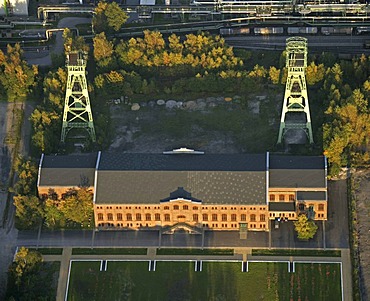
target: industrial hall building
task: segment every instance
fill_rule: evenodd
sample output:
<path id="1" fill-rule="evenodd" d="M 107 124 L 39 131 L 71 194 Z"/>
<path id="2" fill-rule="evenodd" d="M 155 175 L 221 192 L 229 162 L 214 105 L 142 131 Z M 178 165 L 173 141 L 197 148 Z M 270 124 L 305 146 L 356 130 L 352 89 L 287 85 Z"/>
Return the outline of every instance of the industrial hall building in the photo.
<path id="1" fill-rule="evenodd" d="M 47 195 L 52 190 L 61 197 L 69 188 L 88 187 L 93 192 L 95 227 L 102 230 L 172 229 L 181 226 L 193 229 L 269 231 L 270 220 L 296 220 L 299 214 L 305 214 L 313 220 L 327 220 L 327 165 L 325 156 L 298 156 L 266 154 L 207 154 L 186 149 L 180 149 L 159 154 L 102 152 L 86 154 L 68 155 L 42 155 L 39 166 L 38 187 L 39 197 Z"/>

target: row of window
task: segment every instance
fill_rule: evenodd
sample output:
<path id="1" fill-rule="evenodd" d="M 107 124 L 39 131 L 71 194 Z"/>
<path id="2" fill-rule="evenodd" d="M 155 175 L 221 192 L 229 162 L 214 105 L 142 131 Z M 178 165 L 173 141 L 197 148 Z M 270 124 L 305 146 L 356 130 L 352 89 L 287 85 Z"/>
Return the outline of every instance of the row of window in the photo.
<path id="1" fill-rule="evenodd" d="M 304 211 L 306 208 L 305 204 L 301 203 L 298 206 L 298 207 L 300 211 Z M 318 207 L 318 211 L 324 211 L 325 207 L 324 204 L 319 204 Z M 311 204 L 308 206 L 309 210 L 314 210 L 314 205 Z"/>
<path id="2" fill-rule="evenodd" d="M 239 208 L 235 207 L 221 207 L 221 210 L 236 210 Z M 195 210 L 201 209 L 208 210 L 208 207 L 203 207 L 193 206 L 192 209 Z M 103 206 L 97 206 L 97 209 L 110 209 L 114 208 L 112 206 L 108 206 L 104 208 Z M 181 209 L 184 210 L 189 210 L 189 206 L 187 205 L 183 205 Z M 173 210 L 180 210 L 180 206 L 178 205 L 174 205 L 173 208 Z M 164 206 L 164 210 L 170 210 L 170 206 Z M 216 207 L 210 207 L 211 210 L 218 210 L 218 208 Z M 122 209 L 122 207 L 120 206 L 116 206 L 115 209 Z M 248 208 L 246 207 L 242 207 L 241 210 L 248 210 Z M 257 210 L 257 208 L 255 207 L 251 207 L 250 210 Z M 266 208 L 264 207 L 260 207 L 259 210 L 266 210 Z M 155 209 L 160 209 L 160 207 L 153 207 L 152 209 L 157 210 Z M 151 209 L 151 207 L 143 207 L 143 209 Z M 141 209 L 141 207 L 132 207 L 135 209 Z M 127 206 L 126 209 L 131 209 L 131 206 Z"/>
<path id="3" fill-rule="evenodd" d="M 286 195 L 282 194 L 277 195 L 273 194 L 270 194 L 269 197 L 270 201 L 274 201 L 277 200 L 278 197 L 279 201 L 285 201 L 285 199 Z M 288 195 L 288 199 L 289 201 L 293 201 L 295 200 L 295 196 L 291 194 Z"/>
<path id="4" fill-rule="evenodd" d="M 276 214 L 278 213 L 274 214 L 276 213 L 270 213 L 270 217 L 293 217 L 293 218 L 295 217 L 295 213 L 290 213 L 288 214 L 282 213 Z"/>
<path id="5" fill-rule="evenodd" d="M 135 220 L 140 222 L 143 218 L 147 221 L 152 221 L 152 214 L 148 213 L 144 215 L 140 213 L 135 213 Z M 237 221 L 237 214 L 231 214 L 230 217 L 226 214 L 221 214 L 221 221 Z M 116 221 L 123 221 L 123 213 L 116 213 Z M 133 214 L 127 212 L 126 217 L 126 221 L 133 221 Z M 114 219 L 113 213 L 107 213 L 107 221 L 113 221 Z M 157 212 L 154 216 L 154 221 L 161 221 L 161 215 Z M 218 214 L 211 214 L 210 217 L 212 221 L 218 221 Z M 193 214 L 192 216 L 194 222 L 199 222 L 199 214 Z M 209 221 L 209 214 L 202 214 L 202 221 Z M 247 214 L 240 214 L 240 221 L 247 221 Z M 265 214 L 259 214 L 259 221 L 264 222 L 266 219 Z M 98 220 L 100 221 L 104 220 L 104 213 L 98 213 Z M 256 220 L 256 214 L 251 214 L 249 219 L 253 222 L 257 221 Z M 170 221 L 170 214 L 164 214 L 164 221 Z M 180 215 L 177 219 L 186 218 L 184 215 Z"/>
<path id="6" fill-rule="evenodd" d="M 100 223 L 99 222 L 98 227 L 132 227 L 135 225 L 132 223 L 125 223 L 127 224 L 121 223 L 114 224 L 112 223 Z M 137 223 L 136 226 L 137 227 L 142 227 L 144 226 L 149 227 L 149 224 L 145 224 L 145 225 Z M 212 223 L 214 224 L 210 224 L 212 228 L 218 228 L 219 226 L 219 224 L 215 223 L 217 224 Z M 227 228 L 230 226 L 227 224 L 221 223 L 221 228 Z M 264 229 L 266 228 L 266 224 L 260 224 L 259 227 L 260 229 Z M 255 229 L 257 228 L 256 224 L 250 224 L 249 227 Z M 238 224 L 230 224 L 231 228 L 237 228 L 238 226 Z M 203 227 L 209 228 L 209 224 L 203 224 Z"/>

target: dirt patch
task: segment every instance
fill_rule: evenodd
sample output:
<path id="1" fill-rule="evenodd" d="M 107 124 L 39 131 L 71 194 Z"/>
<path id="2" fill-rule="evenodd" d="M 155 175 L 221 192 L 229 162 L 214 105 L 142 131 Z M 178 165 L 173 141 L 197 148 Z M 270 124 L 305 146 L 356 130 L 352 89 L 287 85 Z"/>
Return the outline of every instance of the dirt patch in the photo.
<path id="1" fill-rule="evenodd" d="M 362 296 L 362 300 L 369 300 L 370 294 L 370 171 L 356 172 L 355 177 L 356 192 L 355 190 L 358 227 L 359 246 L 360 268 L 360 287 Z"/>
<path id="2" fill-rule="evenodd" d="M 250 100 L 241 100 L 239 95 L 229 99 L 221 97 L 209 97 L 185 101 L 175 100 L 156 100 L 134 104 L 116 104 L 111 101 L 111 116 L 114 129 L 114 139 L 109 149 L 113 151 L 151 153 L 159 153 L 181 147 L 186 147 L 211 153 L 265 152 L 276 141 L 277 127 L 275 120 L 278 120 L 278 111 L 270 108 L 276 108 L 275 97 L 270 98 L 266 95 L 250 97 Z"/>

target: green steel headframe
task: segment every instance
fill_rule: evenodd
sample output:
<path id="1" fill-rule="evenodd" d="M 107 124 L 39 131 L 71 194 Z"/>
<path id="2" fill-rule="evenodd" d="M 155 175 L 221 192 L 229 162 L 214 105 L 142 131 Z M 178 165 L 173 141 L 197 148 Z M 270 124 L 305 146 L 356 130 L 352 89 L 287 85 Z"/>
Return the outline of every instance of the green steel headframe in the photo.
<path id="1" fill-rule="evenodd" d="M 301 129 L 305 131 L 310 144 L 314 143 L 313 138 L 307 89 L 305 77 L 305 72 L 307 65 L 307 39 L 302 37 L 291 37 L 286 40 L 286 67 L 288 71 L 284 97 L 282 111 L 279 133 L 277 144 L 281 144 L 287 131 L 292 129 L 297 130 Z M 287 116 L 296 114 L 298 113 L 304 113 L 304 121 L 300 114 L 300 118 L 293 118 L 289 121 L 285 120 Z"/>
<path id="2" fill-rule="evenodd" d="M 73 51 L 66 54 L 66 64 L 68 71 L 67 85 L 66 90 L 61 137 L 61 142 L 64 143 L 69 131 L 72 129 L 85 129 L 89 134 L 92 141 L 95 142 L 96 138 L 88 90 L 86 76 L 86 70 L 87 54 L 82 51 Z"/>

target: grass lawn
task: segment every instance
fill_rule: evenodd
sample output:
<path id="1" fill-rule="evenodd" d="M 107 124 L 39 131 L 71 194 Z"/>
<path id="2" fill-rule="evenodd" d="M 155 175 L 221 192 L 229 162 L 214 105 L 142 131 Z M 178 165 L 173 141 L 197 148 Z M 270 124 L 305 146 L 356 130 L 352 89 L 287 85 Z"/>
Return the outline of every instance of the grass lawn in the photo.
<path id="1" fill-rule="evenodd" d="M 33 248 L 29 248 L 29 250 L 36 251 L 42 254 L 43 255 L 62 255 L 63 249 L 64 248 L 37 248 L 39 249 Z"/>
<path id="2" fill-rule="evenodd" d="M 73 248 L 72 251 L 72 255 L 146 255 L 147 253 L 147 249 L 145 248 L 93 248 L 95 249 L 87 248 Z"/>
<path id="3" fill-rule="evenodd" d="M 252 255 L 257 256 L 305 256 L 326 257 L 340 257 L 341 255 L 341 251 L 339 250 L 311 250 L 285 249 L 253 249 L 252 251 Z"/>
<path id="4" fill-rule="evenodd" d="M 241 263 L 203 262 L 203 272 L 194 272 L 194 262 L 157 262 L 155 272 L 148 272 L 148 262 L 108 262 L 107 272 L 99 272 L 100 262 L 73 262 L 72 267 L 68 293 L 68 301 L 93 300 L 97 301 L 102 300 L 164 301 L 185 300 L 213 300 L 217 301 L 272 300 L 341 300 L 340 275 L 340 264 L 296 264 L 295 273 L 288 273 L 287 263 L 249 263 L 249 272 L 241 273 Z"/>
<path id="5" fill-rule="evenodd" d="M 234 255 L 234 250 L 232 249 L 194 249 L 168 248 L 163 248 L 161 249 L 157 249 L 157 255 L 230 255 Z"/>

